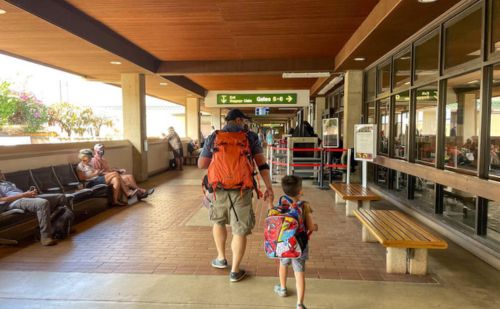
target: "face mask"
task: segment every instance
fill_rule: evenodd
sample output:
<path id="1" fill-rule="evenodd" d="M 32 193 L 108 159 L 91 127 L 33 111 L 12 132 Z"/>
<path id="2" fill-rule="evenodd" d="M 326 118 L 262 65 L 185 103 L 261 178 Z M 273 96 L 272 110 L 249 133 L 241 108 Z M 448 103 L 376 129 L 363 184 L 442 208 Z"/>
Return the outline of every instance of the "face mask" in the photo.
<path id="1" fill-rule="evenodd" d="M 104 155 L 105 151 L 104 150 L 100 150 L 96 152 L 98 153 L 97 154 L 102 157 Z"/>

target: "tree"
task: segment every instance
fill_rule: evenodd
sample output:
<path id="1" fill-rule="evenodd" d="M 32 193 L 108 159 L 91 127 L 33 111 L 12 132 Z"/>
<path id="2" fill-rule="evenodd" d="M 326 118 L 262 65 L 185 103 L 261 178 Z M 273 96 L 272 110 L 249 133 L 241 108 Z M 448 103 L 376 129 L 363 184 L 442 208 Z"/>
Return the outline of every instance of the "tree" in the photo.
<path id="1" fill-rule="evenodd" d="M 17 99 L 9 89 L 10 83 L 5 81 L 0 83 L 0 125 L 4 125 L 8 124 L 11 117 L 16 113 L 17 107 Z"/>
<path id="2" fill-rule="evenodd" d="M 91 123 L 93 135 L 95 134 L 95 137 L 99 137 L 100 135 L 100 131 L 103 126 L 112 127 L 113 123 L 114 122 L 110 119 L 105 117 L 97 116 L 95 116 L 91 121 Z"/>
<path id="3" fill-rule="evenodd" d="M 60 126 L 61 130 L 67 133 L 68 137 L 71 137 L 72 133 L 79 125 L 80 121 L 79 117 L 81 108 L 66 102 L 61 102 L 50 106 L 49 111 L 49 124 Z"/>

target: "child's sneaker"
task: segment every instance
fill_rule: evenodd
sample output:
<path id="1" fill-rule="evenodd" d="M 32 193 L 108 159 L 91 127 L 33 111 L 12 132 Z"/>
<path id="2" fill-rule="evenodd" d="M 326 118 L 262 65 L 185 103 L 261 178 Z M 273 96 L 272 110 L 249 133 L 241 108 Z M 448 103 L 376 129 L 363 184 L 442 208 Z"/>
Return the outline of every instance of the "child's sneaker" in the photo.
<path id="1" fill-rule="evenodd" d="M 274 291 L 278 296 L 282 297 L 286 297 L 287 295 L 287 288 L 282 288 L 280 284 L 278 284 L 274 286 Z"/>

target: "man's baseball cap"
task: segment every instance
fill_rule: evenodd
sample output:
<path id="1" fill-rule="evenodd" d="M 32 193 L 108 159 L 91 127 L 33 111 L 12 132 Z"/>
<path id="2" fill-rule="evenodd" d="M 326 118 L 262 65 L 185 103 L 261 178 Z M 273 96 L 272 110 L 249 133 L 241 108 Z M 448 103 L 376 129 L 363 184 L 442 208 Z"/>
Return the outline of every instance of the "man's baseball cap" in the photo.
<path id="1" fill-rule="evenodd" d="M 231 109 L 227 114 L 225 118 L 226 121 L 230 121 L 239 118 L 250 120 L 251 120 L 251 118 L 245 115 L 241 110 L 237 109 Z"/>

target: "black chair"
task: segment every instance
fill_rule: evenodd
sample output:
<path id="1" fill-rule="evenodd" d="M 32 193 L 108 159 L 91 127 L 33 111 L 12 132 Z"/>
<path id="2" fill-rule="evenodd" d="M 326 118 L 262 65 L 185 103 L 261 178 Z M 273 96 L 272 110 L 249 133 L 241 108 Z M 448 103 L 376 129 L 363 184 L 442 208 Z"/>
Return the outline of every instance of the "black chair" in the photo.
<path id="1" fill-rule="evenodd" d="M 72 192 L 78 189 L 80 185 L 80 182 L 77 176 L 74 171 L 73 166 L 70 164 L 63 164 L 65 165 L 61 165 L 53 166 L 52 168 L 54 173 L 63 187 L 64 191 L 67 192 Z"/>
<path id="2" fill-rule="evenodd" d="M 63 193 L 63 188 L 56 175 L 51 167 L 41 167 L 43 168 L 31 169 L 30 171 L 37 186 L 38 190 L 40 194 L 44 194 Z"/>
<path id="3" fill-rule="evenodd" d="M 7 221 L 17 214 L 24 214 L 24 211 L 20 209 L 10 209 L 12 210 L 8 210 L 1 212 L 0 213 L 0 226 L 4 226 L 4 221 Z M 17 245 L 19 241 L 11 239 L 1 238 L 0 239 L 0 245 Z M 1 203 L 0 206 L 2 206 Z"/>
<path id="4" fill-rule="evenodd" d="M 7 181 L 14 183 L 16 187 L 23 191 L 28 191 L 32 186 L 37 187 L 35 182 L 29 170 L 21 170 L 23 171 L 18 171 L 4 174 Z"/>

